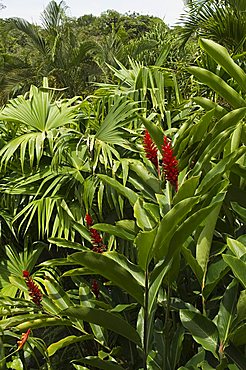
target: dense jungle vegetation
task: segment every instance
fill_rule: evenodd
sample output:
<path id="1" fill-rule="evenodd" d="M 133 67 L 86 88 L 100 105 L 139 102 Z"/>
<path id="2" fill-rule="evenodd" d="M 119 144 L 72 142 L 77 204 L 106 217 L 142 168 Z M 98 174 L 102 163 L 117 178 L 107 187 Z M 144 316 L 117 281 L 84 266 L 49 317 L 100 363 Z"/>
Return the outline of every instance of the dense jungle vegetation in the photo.
<path id="1" fill-rule="evenodd" d="M 88 15 L 69 18 L 65 1 L 57 2 L 52 0 L 42 14 L 40 25 L 34 25 L 23 19 L 0 19 L 0 282 L 0 369 L 33 370 L 37 369 L 176 370 L 216 369 L 246 370 L 246 169 L 246 128 L 246 2 L 242 0 L 197 0 L 189 1 L 178 25 L 170 28 L 161 19 L 136 13 L 122 15 L 112 9 L 98 16 Z"/>

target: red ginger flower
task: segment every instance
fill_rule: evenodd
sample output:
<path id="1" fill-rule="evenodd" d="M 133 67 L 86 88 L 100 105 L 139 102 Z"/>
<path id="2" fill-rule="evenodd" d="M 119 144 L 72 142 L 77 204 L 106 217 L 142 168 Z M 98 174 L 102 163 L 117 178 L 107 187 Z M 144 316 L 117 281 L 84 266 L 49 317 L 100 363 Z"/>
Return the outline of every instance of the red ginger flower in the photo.
<path id="1" fill-rule="evenodd" d="M 86 214 L 85 219 L 87 226 L 89 227 L 93 225 L 93 221 L 92 217 L 88 214 Z"/>
<path id="2" fill-rule="evenodd" d="M 97 280 L 94 279 L 92 282 L 92 286 L 91 289 L 94 294 L 95 294 L 97 300 L 99 297 L 100 290 L 99 285 L 97 281 Z"/>
<path id="3" fill-rule="evenodd" d="M 163 160 L 162 158 L 163 164 L 163 169 L 164 171 L 165 179 L 171 183 L 171 185 L 175 187 L 175 191 L 179 190 L 178 189 L 178 173 L 179 175 L 178 166 L 178 161 L 174 155 L 173 152 L 171 141 L 165 136 L 164 137 L 164 145 L 162 146 L 162 150 Z"/>
<path id="4" fill-rule="evenodd" d="M 97 253 L 103 253 L 107 249 L 105 245 L 103 244 L 103 240 L 98 231 L 90 226 L 94 225 L 93 224 L 93 220 L 92 217 L 88 214 L 86 214 L 85 218 L 87 225 L 89 228 L 90 235 L 91 237 L 91 241 L 93 245 L 93 246 L 92 250 Z"/>
<path id="5" fill-rule="evenodd" d="M 158 151 L 153 141 L 152 140 L 150 135 L 148 131 L 146 130 L 145 129 L 144 140 L 144 147 L 146 158 L 147 158 L 153 163 L 156 168 L 157 170 L 158 168 L 158 160 L 157 153 Z"/>
<path id="6" fill-rule="evenodd" d="M 31 331 L 29 328 L 26 333 L 22 333 L 21 338 L 18 342 L 17 340 L 18 350 L 22 349 L 25 343 L 26 343 L 31 332 Z"/>
<path id="7" fill-rule="evenodd" d="M 25 278 L 26 284 L 28 288 L 29 294 L 31 296 L 32 300 L 37 306 L 41 306 L 42 296 L 42 294 L 38 286 L 37 285 L 30 276 L 29 272 L 26 270 L 24 270 L 23 273 L 23 277 Z"/>

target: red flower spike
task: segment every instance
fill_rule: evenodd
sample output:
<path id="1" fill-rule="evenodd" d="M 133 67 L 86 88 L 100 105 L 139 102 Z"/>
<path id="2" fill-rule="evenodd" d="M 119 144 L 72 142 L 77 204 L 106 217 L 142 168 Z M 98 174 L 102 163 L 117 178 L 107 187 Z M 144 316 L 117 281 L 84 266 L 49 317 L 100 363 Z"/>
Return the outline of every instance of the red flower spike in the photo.
<path id="1" fill-rule="evenodd" d="M 30 276 L 28 271 L 24 270 L 23 273 L 23 277 L 25 278 L 26 284 L 28 288 L 29 294 L 32 299 L 32 300 L 37 306 L 41 306 L 42 296 L 42 294 L 38 286 L 37 285 Z"/>
<path id="2" fill-rule="evenodd" d="M 23 277 L 25 278 L 29 278 L 30 275 L 28 271 L 26 270 L 24 270 L 23 273 Z"/>
<path id="3" fill-rule="evenodd" d="M 88 214 L 86 214 L 85 219 L 87 226 L 89 227 L 93 225 L 93 221 L 92 217 Z"/>
<path id="4" fill-rule="evenodd" d="M 18 350 L 22 349 L 25 343 L 26 343 L 31 332 L 31 331 L 29 328 L 26 333 L 22 333 L 21 338 L 18 342 L 17 340 Z"/>
<path id="5" fill-rule="evenodd" d="M 157 153 L 158 151 L 153 141 L 152 140 L 150 135 L 148 131 L 146 129 L 145 131 L 143 143 L 144 148 L 146 157 L 147 158 L 153 163 L 156 168 L 157 170 L 158 168 L 158 160 Z"/>
<path id="6" fill-rule="evenodd" d="M 96 297 L 97 300 L 99 297 L 100 292 L 100 288 L 98 282 L 95 280 L 92 281 L 92 285 L 91 289 L 92 291 Z"/>
<path id="7" fill-rule="evenodd" d="M 92 251 L 96 252 L 97 253 L 102 253 L 107 250 L 107 249 L 106 245 L 103 244 L 103 240 L 98 231 L 90 226 L 94 225 L 92 217 L 88 214 L 86 214 L 85 219 L 87 226 L 89 229 L 91 240 L 93 246 Z"/>
<path id="8" fill-rule="evenodd" d="M 163 160 L 162 158 L 163 164 L 163 169 L 165 177 L 165 179 L 171 183 L 171 185 L 175 187 L 175 191 L 179 190 L 178 189 L 178 173 L 179 175 L 178 166 L 178 161 L 174 155 L 173 152 L 171 141 L 165 136 L 164 137 L 164 145 L 162 146 L 162 150 Z"/>

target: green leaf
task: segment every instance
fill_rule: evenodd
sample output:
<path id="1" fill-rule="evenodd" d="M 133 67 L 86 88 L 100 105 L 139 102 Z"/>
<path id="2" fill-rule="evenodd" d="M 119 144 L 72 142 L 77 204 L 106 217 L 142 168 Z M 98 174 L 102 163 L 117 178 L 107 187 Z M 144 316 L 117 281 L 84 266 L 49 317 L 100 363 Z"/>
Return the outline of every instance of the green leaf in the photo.
<path id="1" fill-rule="evenodd" d="M 233 321 L 235 317 L 235 313 L 237 301 L 237 295 L 238 285 L 234 279 L 228 286 L 225 292 L 220 304 L 220 308 L 218 313 L 217 326 L 219 333 L 220 343 L 224 345 L 226 343 L 230 333 L 230 329 Z"/>
<path id="2" fill-rule="evenodd" d="M 223 199 L 222 199 L 221 203 L 207 216 L 205 224 L 200 234 L 197 242 L 196 251 L 196 258 L 203 271 L 205 280 L 205 276 L 209 259 L 212 240 L 213 240 L 214 231 L 220 211 Z"/>
<path id="3" fill-rule="evenodd" d="M 237 346 L 244 345 L 246 344 L 246 323 L 244 323 L 242 324 L 236 328 L 230 336 L 230 340 Z"/>
<path id="4" fill-rule="evenodd" d="M 69 241 L 65 239 L 59 238 L 49 238 L 48 241 L 53 244 L 58 245 L 56 246 L 66 248 L 73 249 L 83 251 L 85 251 L 89 249 L 87 248 L 81 244 L 76 242 Z M 88 239 L 89 241 L 92 240 L 88 237 L 87 241 Z"/>
<path id="5" fill-rule="evenodd" d="M 216 92 L 221 96 L 234 108 L 238 108 L 245 107 L 246 103 L 245 101 L 239 93 L 230 86 L 221 78 L 212 72 L 207 70 L 203 68 L 192 66 L 193 67 L 188 67 L 187 70 L 203 83 L 210 87 L 210 88 Z"/>
<path id="6" fill-rule="evenodd" d="M 200 193 L 203 193 L 216 184 L 225 171 L 229 170 L 232 165 L 245 153 L 246 149 L 245 147 L 243 147 L 238 150 L 230 154 L 221 160 L 206 174 L 198 188 Z"/>
<path id="7" fill-rule="evenodd" d="M 174 205 L 187 198 L 192 197 L 194 196 L 197 186 L 199 182 L 200 176 L 193 176 L 193 177 L 186 179 L 181 185 L 178 190 L 173 199 L 173 203 Z"/>
<path id="8" fill-rule="evenodd" d="M 228 255 L 222 255 L 223 258 L 226 263 L 228 264 L 232 271 L 234 275 L 240 282 L 243 286 L 245 289 L 246 287 L 246 263 L 236 257 Z"/>
<path id="9" fill-rule="evenodd" d="M 107 361 L 95 356 L 87 356 L 89 357 L 78 359 L 80 360 L 75 360 L 77 364 L 77 362 L 79 362 L 90 365 L 97 368 L 105 370 L 124 370 L 124 368 L 123 368 L 115 362 L 111 361 Z"/>
<path id="10" fill-rule="evenodd" d="M 127 198 L 131 204 L 132 206 L 137 201 L 138 197 L 136 193 L 132 190 L 131 189 L 124 186 L 121 183 L 114 179 L 106 175 L 98 174 L 97 176 L 104 182 L 109 185 L 113 187 L 117 192 Z"/>
<path id="11" fill-rule="evenodd" d="M 125 230 L 125 229 L 118 225 L 114 226 L 114 225 L 103 223 L 99 223 L 101 224 L 94 224 L 93 227 L 94 229 L 105 232 L 111 235 L 114 235 L 123 239 L 128 240 L 134 240 L 135 236 L 135 235 Z"/>
<path id="12" fill-rule="evenodd" d="M 69 256 L 68 260 L 85 266 L 96 273 L 101 275 L 123 289 L 129 294 L 136 299 L 137 302 L 143 305 L 143 289 L 130 273 L 117 262 L 107 256 L 111 252 L 107 252 L 103 254 L 99 254 L 94 252 L 82 252 L 80 253 L 76 253 Z"/>
<path id="13" fill-rule="evenodd" d="M 138 262 L 140 267 L 145 271 L 147 269 L 152 257 L 152 253 L 151 252 L 156 235 L 157 231 L 157 228 L 154 229 L 150 231 L 141 232 L 140 231 L 135 240 L 135 243 L 138 249 Z"/>
<path id="14" fill-rule="evenodd" d="M 47 350 L 49 357 L 53 356 L 57 351 L 65 347 L 75 343 L 82 342 L 87 340 L 91 340 L 94 338 L 93 335 L 89 334 L 88 335 L 78 336 L 73 335 L 65 337 L 57 342 L 51 344 L 47 349 Z"/>
<path id="15" fill-rule="evenodd" d="M 246 252 L 246 246 L 242 243 L 237 240 L 235 240 L 231 238 L 227 238 L 227 244 L 229 248 L 233 253 L 234 255 L 240 259 Z"/>
<path id="16" fill-rule="evenodd" d="M 134 216 L 136 220 L 136 222 L 139 228 L 140 228 L 143 230 L 151 230 L 156 226 L 156 222 L 153 218 L 150 212 L 149 213 L 145 206 L 147 204 L 140 198 L 138 198 L 134 205 Z"/>
<path id="17" fill-rule="evenodd" d="M 217 354 L 218 338 L 218 333 L 216 325 L 210 320 L 204 316 L 193 311 L 188 310 L 184 309 L 180 309 L 180 318 L 182 323 L 186 329 L 188 329 L 191 334 L 196 342 L 202 345 L 205 350 L 212 352 L 215 357 L 218 358 Z"/>
<path id="18" fill-rule="evenodd" d="M 199 197 L 190 197 L 192 198 L 187 198 L 181 201 L 177 204 L 164 216 L 159 225 L 156 236 L 153 248 L 153 253 L 157 253 L 158 259 L 162 259 L 166 255 L 168 250 L 169 242 L 178 226 L 185 218 L 188 212 L 190 212 L 193 206 L 199 202 Z"/>
<path id="19" fill-rule="evenodd" d="M 141 345 L 140 338 L 136 331 L 127 321 L 123 319 L 119 316 L 115 314 L 99 309 L 81 306 L 74 306 L 67 309 L 61 312 L 63 315 L 67 315 L 71 318 L 76 318 L 85 321 L 96 324 L 101 326 L 125 337 L 138 345 Z"/>
<path id="20" fill-rule="evenodd" d="M 242 68 L 238 66 L 230 56 L 226 48 L 215 42 L 211 40 L 202 38 L 199 43 L 202 48 L 232 77 L 235 79 L 241 88 L 244 93 L 246 90 L 246 75 Z"/>

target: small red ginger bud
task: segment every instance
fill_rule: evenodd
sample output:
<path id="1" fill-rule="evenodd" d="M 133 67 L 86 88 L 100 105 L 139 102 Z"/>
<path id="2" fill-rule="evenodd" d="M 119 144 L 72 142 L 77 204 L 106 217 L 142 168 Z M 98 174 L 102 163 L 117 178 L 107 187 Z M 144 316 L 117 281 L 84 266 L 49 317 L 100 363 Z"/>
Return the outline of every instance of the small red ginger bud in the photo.
<path id="1" fill-rule="evenodd" d="M 178 166 L 178 161 L 175 156 L 174 156 L 172 147 L 171 142 L 165 135 L 164 137 L 164 145 L 162 146 L 163 164 L 163 169 L 165 177 L 165 179 L 171 183 L 171 185 L 175 187 L 175 191 L 179 190 L 178 189 L 178 173 L 179 175 Z"/>
<path id="2" fill-rule="evenodd" d="M 98 282 L 94 279 L 92 283 L 92 285 L 91 289 L 94 294 L 96 297 L 97 300 L 99 297 L 100 292 L 100 288 Z"/>
<path id="3" fill-rule="evenodd" d="M 153 163 L 156 168 L 157 170 L 158 168 L 158 161 L 157 152 L 158 152 L 157 148 L 152 140 L 152 139 L 148 131 L 146 129 L 145 131 L 143 144 L 144 148 L 146 157 L 147 158 Z"/>
<path id="4" fill-rule="evenodd" d="M 18 342 L 17 340 L 18 350 L 22 349 L 25 343 L 26 343 L 31 332 L 31 331 L 29 328 L 26 333 L 22 333 L 21 338 Z"/>
<path id="5" fill-rule="evenodd" d="M 88 214 L 86 214 L 85 219 L 87 226 L 89 227 L 93 225 L 93 221 L 92 217 Z"/>

